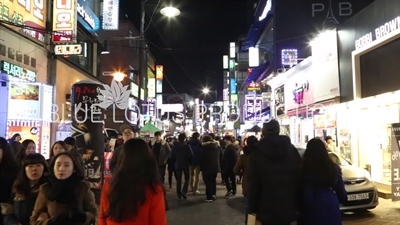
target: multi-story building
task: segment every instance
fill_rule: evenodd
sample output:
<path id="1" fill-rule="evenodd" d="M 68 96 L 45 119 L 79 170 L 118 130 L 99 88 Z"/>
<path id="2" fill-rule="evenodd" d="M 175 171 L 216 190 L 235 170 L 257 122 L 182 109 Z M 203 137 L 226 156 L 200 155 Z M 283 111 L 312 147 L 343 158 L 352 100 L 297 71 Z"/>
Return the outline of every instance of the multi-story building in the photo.
<path id="1" fill-rule="evenodd" d="M 111 83 L 113 79 L 121 83 L 128 86 L 131 91 L 131 95 L 129 99 L 129 111 L 117 109 L 108 109 L 107 112 L 106 124 L 110 124 L 110 126 L 116 126 L 113 128 L 118 128 L 121 124 L 112 123 L 113 120 L 124 121 L 124 123 L 131 123 L 132 126 L 140 126 L 140 115 L 143 114 L 151 113 L 149 108 L 155 107 L 148 107 L 144 104 L 148 94 L 151 99 L 150 104 L 155 103 L 156 91 L 155 71 L 156 67 L 154 58 L 149 52 L 146 46 L 141 47 L 141 38 L 138 31 L 130 20 L 125 19 L 119 21 L 119 30 L 105 31 L 105 35 L 107 38 L 107 46 L 108 54 L 101 54 L 101 80 L 105 83 Z M 150 87 L 150 93 L 147 92 L 148 84 Z M 117 79 L 116 74 L 120 76 Z M 147 83 L 148 79 L 151 82 Z"/>

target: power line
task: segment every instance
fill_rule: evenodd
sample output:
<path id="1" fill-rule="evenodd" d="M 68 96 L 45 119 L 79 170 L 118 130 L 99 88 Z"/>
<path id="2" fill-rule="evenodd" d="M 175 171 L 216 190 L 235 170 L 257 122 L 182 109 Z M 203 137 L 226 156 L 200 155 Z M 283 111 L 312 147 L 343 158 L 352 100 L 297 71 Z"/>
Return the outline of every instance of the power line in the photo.
<path id="1" fill-rule="evenodd" d="M 200 85 L 193 79 L 182 65 L 172 51 L 171 54 L 177 63 L 185 73 L 193 82 L 195 84 L 199 87 L 202 88 L 202 86 Z M 166 41 L 157 27 L 154 22 L 151 22 L 155 28 L 160 37 L 163 41 L 167 48 L 169 48 L 169 47 Z"/>
<path id="2" fill-rule="evenodd" d="M 150 17 L 149 23 L 148 24 L 144 31 L 145 32 L 147 31 L 149 27 L 153 20 L 153 18 L 155 14 L 158 9 L 159 5 L 161 2 L 161 0 L 158 0 L 158 2 L 151 16 Z"/>

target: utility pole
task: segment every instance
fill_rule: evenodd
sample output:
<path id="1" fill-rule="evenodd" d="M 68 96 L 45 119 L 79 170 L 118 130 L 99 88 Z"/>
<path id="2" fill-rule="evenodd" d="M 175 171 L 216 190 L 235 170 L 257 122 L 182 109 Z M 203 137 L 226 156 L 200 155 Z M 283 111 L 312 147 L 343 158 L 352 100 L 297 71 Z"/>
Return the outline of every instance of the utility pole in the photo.
<path id="1" fill-rule="evenodd" d="M 139 56 L 139 66 L 138 70 L 139 74 L 138 84 L 139 88 L 138 95 L 139 109 L 142 110 L 142 103 L 141 98 L 144 98 L 144 96 L 141 96 L 141 91 L 143 83 L 143 72 L 144 56 L 143 52 L 144 50 L 143 46 L 144 38 L 145 15 L 145 4 L 147 0 L 141 0 L 141 15 L 140 28 L 140 32 L 139 37 L 140 35 L 139 51 L 140 49 Z"/>

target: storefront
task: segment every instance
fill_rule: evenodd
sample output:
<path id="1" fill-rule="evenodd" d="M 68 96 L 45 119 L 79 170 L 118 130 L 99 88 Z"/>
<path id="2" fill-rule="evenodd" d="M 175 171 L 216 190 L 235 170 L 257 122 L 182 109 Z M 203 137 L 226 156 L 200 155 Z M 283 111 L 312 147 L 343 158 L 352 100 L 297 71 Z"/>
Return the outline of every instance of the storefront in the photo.
<path id="1" fill-rule="evenodd" d="M 399 176 L 400 162 L 396 156 L 398 151 L 398 145 L 393 135 L 394 123 L 400 123 L 400 81 L 399 76 L 400 66 L 399 62 L 400 42 L 400 1 L 384 0 L 374 2 L 339 28 L 339 52 L 341 91 L 343 90 L 342 99 L 349 102 L 342 104 L 340 113 L 344 115 L 338 118 L 338 124 L 341 130 L 349 130 L 351 159 L 353 164 L 370 169 L 372 179 L 380 189 L 393 193 L 393 196 L 399 195 L 396 200 L 400 200 L 400 180 Z"/>
<path id="2" fill-rule="evenodd" d="M 337 47 L 336 30 L 330 30 L 322 33 L 311 42 L 312 50 L 312 56 L 306 59 L 285 73 L 286 79 L 284 87 L 285 105 L 286 114 L 290 119 L 290 135 L 294 143 L 305 143 L 312 138 L 317 136 L 323 138 L 330 135 L 336 141 L 336 111 L 335 107 L 338 102 L 339 93 L 339 85 Z"/>
<path id="3" fill-rule="evenodd" d="M 54 94 L 54 101 L 55 105 L 53 108 L 54 121 L 56 122 L 53 126 L 52 139 L 52 143 L 59 140 L 63 140 L 71 134 L 70 126 L 71 118 L 71 100 L 70 98 L 72 85 L 79 81 L 85 80 L 89 80 L 98 81 L 95 77 L 91 77 L 90 75 L 86 74 L 66 63 L 60 60 L 56 60 L 56 69 L 55 76 L 57 83 L 55 87 Z"/>
<path id="4" fill-rule="evenodd" d="M 18 29 L 11 29 L 15 31 L 4 28 L 0 30 L 0 61 L 1 66 L 0 81 L 0 102 L 2 102 L 2 106 L 0 110 L 0 136 L 10 138 L 16 133 L 21 134 L 22 140 L 27 139 L 32 139 L 37 145 L 37 151 L 46 156 L 48 154 L 50 146 L 50 133 L 51 111 L 53 88 L 52 86 L 47 85 L 48 78 L 47 73 L 48 65 L 47 52 L 38 39 L 42 40 L 43 34 L 33 31 L 29 35 Z M 45 24 L 34 20 L 36 25 Z M 30 15 L 27 13 L 23 19 L 27 19 Z M 10 2 L 8 6 L 15 4 Z M 24 12 L 24 7 L 20 7 Z"/>

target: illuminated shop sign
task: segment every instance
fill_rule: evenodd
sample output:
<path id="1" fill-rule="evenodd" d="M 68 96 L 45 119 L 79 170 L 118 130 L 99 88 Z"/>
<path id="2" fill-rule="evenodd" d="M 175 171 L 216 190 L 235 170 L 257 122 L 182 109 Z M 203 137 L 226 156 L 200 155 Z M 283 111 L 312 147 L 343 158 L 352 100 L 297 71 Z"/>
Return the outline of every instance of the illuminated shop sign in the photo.
<path id="1" fill-rule="evenodd" d="M 104 30 L 118 30 L 119 18 L 119 0 L 107 0 L 103 2 L 103 24 L 102 26 Z"/>
<path id="2" fill-rule="evenodd" d="M 253 81 L 247 85 L 247 89 L 250 91 L 256 91 L 261 89 L 261 86 L 259 82 L 255 82 Z M 248 69 L 247 74 L 247 76 L 251 76 L 250 75 L 252 71 L 252 69 Z"/>
<path id="3" fill-rule="evenodd" d="M 230 81 L 230 94 L 235 94 L 237 93 L 236 80 L 237 79 L 231 78 Z"/>
<path id="4" fill-rule="evenodd" d="M 368 45 L 374 41 L 384 37 L 400 29 L 400 16 L 397 17 L 391 20 L 376 28 L 375 28 L 374 32 L 370 32 L 364 35 L 355 41 L 355 46 L 356 50 L 364 47 Z"/>
<path id="5" fill-rule="evenodd" d="M 151 116 L 156 116 L 156 99 L 154 98 L 148 98 L 147 101 L 148 106 L 147 104 L 148 113 L 147 114 Z"/>
<path id="6" fill-rule="evenodd" d="M 1 72 L 17 78 L 31 82 L 36 82 L 36 72 L 34 71 L 29 70 L 25 68 L 23 68 L 19 66 L 5 61 L 1 61 Z"/>
<path id="7" fill-rule="evenodd" d="M 246 95 L 245 98 L 245 104 L 244 121 L 247 122 L 257 122 L 261 121 L 262 115 L 262 96 L 260 95 Z"/>
<path id="8" fill-rule="evenodd" d="M 300 104 L 302 104 L 304 100 L 304 96 L 305 92 L 309 89 L 309 85 L 308 80 L 306 83 L 300 84 L 296 83 L 295 86 L 295 88 L 293 92 L 294 98 L 295 103 Z"/>
<path id="9" fill-rule="evenodd" d="M 297 49 L 282 49 L 281 56 L 282 65 L 287 66 L 293 66 L 297 64 L 298 60 L 298 53 Z"/>
<path id="10" fill-rule="evenodd" d="M 34 0 L 36 1 L 28 0 L 2 0 L 0 3 L 0 9 L 1 11 L 0 20 L 4 21 L 3 25 L 5 25 L 14 30 L 18 32 L 22 31 L 25 35 L 29 37 L 40 41 L 41 42 L 45 42 L 44 30 L 46 30 L 46 26 L 47 2 L 49 1 L 43 0 Z M 20 28 L 26 26 L 33 28 L 34 29 L 22 29 Z"/>
<path id="11" fill-rule="evenodd" d="M 78 20 L 89 32 L 98 30 L 100 26 L 100 20 L 97 16 L 91 9 L 84 0 L 78 0 L 77 5 L 77 18 Z"/>
<path id="12" fill-rule="evenodd" d="M 54 0 L 53 7 L 53 43 L 70 43 L 74 42 L 74 38 L 76 37 L 77 31 L 77 23 L 76 25 L 77 18 L 77 4 L 76 0 Z"/>
<path id="13" fill-rule="evenodd" d="M 65 45 L 56 45 L 54 51 L 55 55 L 86 55 L 86 44 L 69 44 Z"/>
<path id="14" fill-rule="evenodd" d="M 164 75 L 163 67 L 164 69 L 163 65 L 157 65 L 156 68 L 156 80 L 163 80 L 163 73 Z"/>

